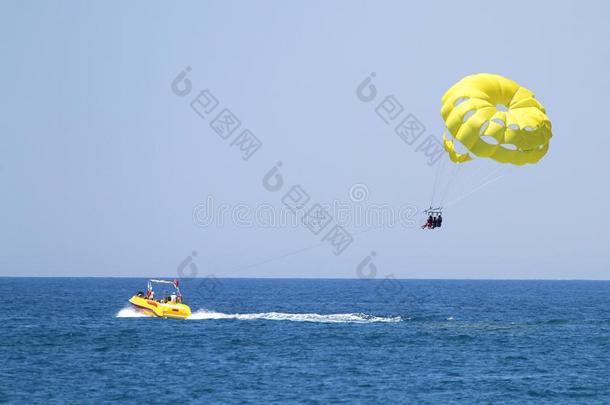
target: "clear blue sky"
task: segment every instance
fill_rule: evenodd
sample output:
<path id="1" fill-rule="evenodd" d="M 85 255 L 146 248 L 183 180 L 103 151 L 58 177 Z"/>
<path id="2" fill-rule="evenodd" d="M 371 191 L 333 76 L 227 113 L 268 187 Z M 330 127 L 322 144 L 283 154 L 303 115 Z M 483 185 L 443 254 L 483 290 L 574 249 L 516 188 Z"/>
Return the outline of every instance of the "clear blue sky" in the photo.
<path id="1" fill-rule="evenodd" d="M 610 91 L 610 3 L 602 1 L 578 2 L 559 1 L 494 3 L 486 1 L 445 2 L 281 1 L 128 2 L 2 1 L 0 8 L 0 82 L 0 275 L 33 276 L 129 276 L 175 275 L 177 265 L 195 249 L 199 275 L 257 277 L 357 277 L 357 265 L 373 250 L 378 277 L 433 278 L 610 278 L 607 208 L 610 197 L 606 176 L 610 146 L 607 97 Z M 369 192 L 365 204 L 409 205 L 427 207 L 436 170 L 427 166 L 425 157 L 394 134 L 374 112 L 374 103 L 365 104 L 356 97 L 356 86 L 373 71 L 380 96 L 393 95 L 426 126 L 427 134 L 440 136 L 443 126 L 439 112 L 441 95 L 451 84 L 468 74 L 482 72 L 500 73 L 532 89 L 547 109 L 555 130 L 549 154 L 539 165 L 507 170 L 494 182 L 446 209 L 444 229 L 431 232 L 399 226 L 360 233 L 366 227 L 347 226 L 355 241 L 338 257 L 305 227 L 242 226 L 231 222 L 207 227 L 195 226 L 192 209 L 212 195 L 217 204 L 282 207 L 282 193 L 265 190 L 260 179 L 279 160 L 286 187 L 299 183 L 311 196 L 311 202 L 348 201 L 352 184 L 365 184 Z M 206 87 L 264 143 L 249 161 L 243 161 L 238 150 L 220 137 L 188 107 L 194 95 Z M 483 164 L 462 170 L 453 198 L 466 194 L 494 167 Z M 187 65 L 191 67 L 192 94 L 183 98 L 172 94 L 170 83 Z"/>

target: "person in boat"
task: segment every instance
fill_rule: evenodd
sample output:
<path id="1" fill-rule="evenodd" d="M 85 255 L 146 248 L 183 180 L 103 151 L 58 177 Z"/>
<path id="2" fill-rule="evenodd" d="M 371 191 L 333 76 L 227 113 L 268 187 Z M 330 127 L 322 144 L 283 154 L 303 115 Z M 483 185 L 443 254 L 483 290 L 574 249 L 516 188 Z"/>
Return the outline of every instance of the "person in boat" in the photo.
<path id="1" fill-rule="evenodd" d="M 150 300 L 154 300 L 154 291 L 152 290 L 148 290 L 146 296 L 146 298 Z"/>
<path id="2" fill-rule="evenodd" d="M 433 217 L 431 213 L 428 218 L 426 223 L 422 226 L 422 229 L 427 229 L 425 228 L 431 229 L 433 226 Z"/>
<path id="3" fill-rule="evenodd" d="M 170 297 L 170 302 L 172 303 L 176 303 L 177 297 L 175 293 L 172 293 Z"/>

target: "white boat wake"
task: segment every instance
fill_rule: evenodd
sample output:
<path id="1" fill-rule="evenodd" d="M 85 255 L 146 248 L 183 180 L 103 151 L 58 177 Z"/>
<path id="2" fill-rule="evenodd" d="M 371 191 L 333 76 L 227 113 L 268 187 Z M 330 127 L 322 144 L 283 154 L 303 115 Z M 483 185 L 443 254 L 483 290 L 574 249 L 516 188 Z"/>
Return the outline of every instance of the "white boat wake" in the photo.
<path id="1" fill-rule="evenodd" d="M 383 317 L 370 315 L 362 313 L 326 314 L 325 315 L 314 313 L 286 313 L 272 312 L 245 314 L 230 314 L 205 310 L 198 310 L 191 315 L 187 320 L 245 320 L 249 321 L 256 320 L 286 321 L 301 322 L 326 323 L 393 323 L 402 321 L 401 316 L 391 317 Z M 116 314 L 116 318 L 138 318 L 147 316 L 130 307 L 125 307 Z"/>
<path id="2" fill-rule="evenodd" d="M 191 315 L 187 320 L 216 320 L 225 319 L 248 320 L 262 320 L 285 321 L 304 322 L 327 323 L 378 323 L 382 322 L 389 323 L 399 322 L 403 319 L 399 316 L 393 317 L 381 317 L 359 313 L 331 314 L 324 315 L 315 313 L 286 313 L 272 312 L 245 314 L 229 314 L 205 310 L 198 310 Z"/>
<path id="3" fill-rule="evenodd" d="M 116 315 L 117 318 L 135 318 L 146 317 L 146 315 L 139 312 L 132 307 L 123 307 Z"/>

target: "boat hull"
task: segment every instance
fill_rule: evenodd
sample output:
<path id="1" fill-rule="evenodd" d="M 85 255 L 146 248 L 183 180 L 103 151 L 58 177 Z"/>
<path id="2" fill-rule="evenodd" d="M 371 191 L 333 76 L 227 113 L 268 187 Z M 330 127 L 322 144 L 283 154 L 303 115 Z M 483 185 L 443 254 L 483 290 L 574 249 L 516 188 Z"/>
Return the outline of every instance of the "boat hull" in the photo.
<path id="1" fill-rule="evenodd" d="M 192 314 L 189 306 L 179 303 L 161 303 L 157 301 L 147 299 L 143 297 L 132 296 L 129 301 L 138 311 L 149 316 L 164 318 L 185 319 Z"/>

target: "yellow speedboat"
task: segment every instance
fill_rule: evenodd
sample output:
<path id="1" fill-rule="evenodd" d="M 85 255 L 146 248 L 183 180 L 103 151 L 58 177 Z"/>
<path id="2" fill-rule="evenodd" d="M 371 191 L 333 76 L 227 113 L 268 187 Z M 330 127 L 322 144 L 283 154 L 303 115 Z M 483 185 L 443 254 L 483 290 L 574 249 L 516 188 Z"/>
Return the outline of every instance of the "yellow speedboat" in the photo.
<path id="1" fill-rule="evenodd" d="M 172 281 L 151 279 L 148 282 L 147 294 L 140 292 L 130 298 L 129 302 L 140 312 L 150 316 L 165 318 L 170 318 L 185 319 L 192 314 L 190 307 L 183 303 L 183 297 L 180 290 L 178 280 Z M 168 284 L 173 285 L 174 289 L 169 296 L 159 299 L 155 299 L 155 293 L 153 289 L 153 284 Z"/>

